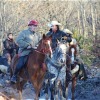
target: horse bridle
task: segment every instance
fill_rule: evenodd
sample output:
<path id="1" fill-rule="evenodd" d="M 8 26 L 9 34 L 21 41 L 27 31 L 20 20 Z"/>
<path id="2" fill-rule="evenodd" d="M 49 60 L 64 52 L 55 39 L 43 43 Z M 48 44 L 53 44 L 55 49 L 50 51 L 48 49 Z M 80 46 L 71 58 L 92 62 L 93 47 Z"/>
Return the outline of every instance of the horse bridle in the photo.
<path id="1" fill-rule="evenodd" d="M 50 51 L 48 46 L 48 50 L 45 46 L 45 48 L 41 48 L 39 51 L 44 54 L 45 54 Z M 43 44 L 43 41 L 42 42 Z"/>

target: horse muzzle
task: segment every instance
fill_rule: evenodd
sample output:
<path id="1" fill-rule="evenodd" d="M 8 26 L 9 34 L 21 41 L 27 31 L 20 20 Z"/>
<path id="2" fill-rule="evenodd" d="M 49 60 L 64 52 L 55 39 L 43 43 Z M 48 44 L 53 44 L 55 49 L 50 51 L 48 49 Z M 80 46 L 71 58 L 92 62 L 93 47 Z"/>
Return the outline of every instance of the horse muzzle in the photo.
<path id="1" fill-rule="evenodd" d="M 65 63 L 66 61 L 66 59 L 62 59 L 61 57 L 60 61 L 61 63 Z"/>

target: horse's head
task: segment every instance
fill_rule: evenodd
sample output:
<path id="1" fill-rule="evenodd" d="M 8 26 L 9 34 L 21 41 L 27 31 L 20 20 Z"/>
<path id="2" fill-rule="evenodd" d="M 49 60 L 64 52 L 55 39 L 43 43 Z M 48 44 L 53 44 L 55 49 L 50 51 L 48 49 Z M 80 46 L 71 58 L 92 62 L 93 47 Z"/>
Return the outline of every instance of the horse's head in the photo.
<path id="1" fill-rule="evenodd" d="M 52 37 L 50 36 L 51 37 L 46 37 L 45 34 L 43 34 L 42 39 L 39 44 L 38 49 L 37 47 L 38 51 L 42 52 L 40 53 L 49 54 L 51 56 L 52 55 L 51 42 Z"/>
<path id="2" fill-rule="evenodd" d="M 61 63 L 65 63 L 66 61 L 66 53 L 68 49 L 68 46 L 67 48 L 66 43 L 60 42 L 58 40 L 57 46 L 55 50 L 55 56 L 54 54 L 55 58 L 56 59 Z"/>
<path id="3" fill-rule="evenodd" d="M 71 58 L 71 64 L 74 64 L 75 58 L 76 60 L 77 50 L 77 45 L 70 45 L 69 48 L 69 55 Z"/>

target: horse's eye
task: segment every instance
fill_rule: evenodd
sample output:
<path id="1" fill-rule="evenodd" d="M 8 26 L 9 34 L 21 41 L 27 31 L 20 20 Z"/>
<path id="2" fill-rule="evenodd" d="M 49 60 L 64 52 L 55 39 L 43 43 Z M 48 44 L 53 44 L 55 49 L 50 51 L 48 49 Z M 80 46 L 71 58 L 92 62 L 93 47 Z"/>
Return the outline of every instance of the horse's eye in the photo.
<path id="1" fill-rule="evenodd" d="M 61 39 L 64 40 L 64 38 Z"/>

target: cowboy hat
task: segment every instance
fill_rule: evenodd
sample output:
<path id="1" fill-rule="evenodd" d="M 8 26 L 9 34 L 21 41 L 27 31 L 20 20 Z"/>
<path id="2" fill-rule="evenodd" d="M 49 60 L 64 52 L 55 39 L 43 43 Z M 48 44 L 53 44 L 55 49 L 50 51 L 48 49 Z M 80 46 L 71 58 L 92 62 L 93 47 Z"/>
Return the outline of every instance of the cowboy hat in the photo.
<path id="1" fill-rule="evenodd" d="M 52 22 L 47 25 L 51 28 L 53 25 L 60 25 L 62 24 L 57 21 L 52 21 Z"/>
<path id="2" fill-rule="evenodd" d="M 63 32 L 68 33 L 72 35 L 73 34 L 70 30 L 66 29 L 63 30 L 65 31 Z"/>

